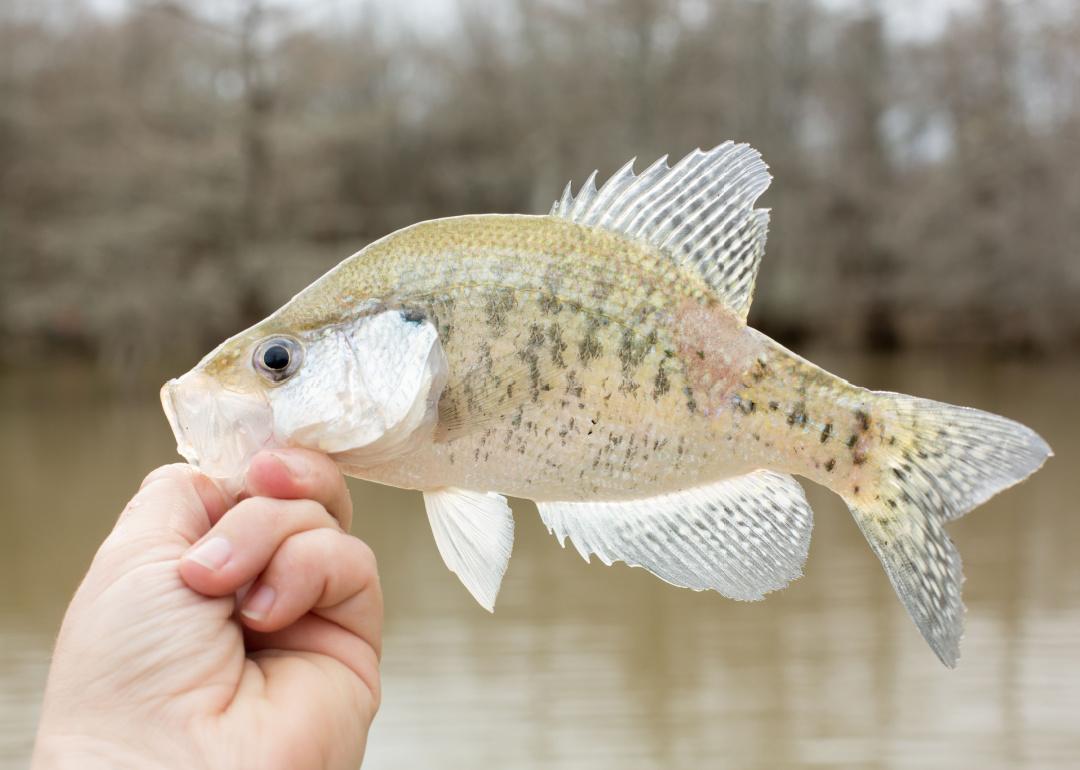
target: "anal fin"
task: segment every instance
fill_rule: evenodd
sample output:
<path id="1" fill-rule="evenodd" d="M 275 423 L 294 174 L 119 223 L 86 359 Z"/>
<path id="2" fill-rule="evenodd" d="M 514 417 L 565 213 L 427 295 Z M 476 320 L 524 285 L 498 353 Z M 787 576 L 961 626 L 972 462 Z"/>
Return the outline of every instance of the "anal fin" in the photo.
<path id="1" fill-rule="evenodd" d="M 563 543 L 568 536 L 586 561 L 592 553 L 609 565 L 616 561 L 643 568 L 673 585 L 699 590 L 711 589 L 738 600 L 757 600 L 800 576 L 809 547 L 813 516 L 801 486 L 789 475 L 762 470 L 694 488 L 637 500 L 594 502 L 537 502 L 545 526 Z"/>
<path id="2" fill-rule="evenodd" d="M 456 574 L 475 599 L 488 611 L 493 611 L 496 598 L 512 551 L 514 527 L 511 511 L 504 496 L 491 492 L 479 492 L 451 487 L 423 492 L 426 509 L 439 552 L 448 568 Z"/>

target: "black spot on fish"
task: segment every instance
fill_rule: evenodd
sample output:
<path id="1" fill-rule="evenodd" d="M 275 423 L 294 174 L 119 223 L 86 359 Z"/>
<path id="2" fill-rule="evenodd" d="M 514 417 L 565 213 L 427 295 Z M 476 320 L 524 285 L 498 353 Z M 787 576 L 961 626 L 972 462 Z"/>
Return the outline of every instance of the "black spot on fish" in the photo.
<path id="1" fill-rule="evenodd" d="M 684 389 L 684 393 L 687 398 L 686 405 L 688 412 L 695 413 L 697 409 L 697 404 L 693 395 L 693 391 L 691 387 L 687 386 Z"/>
<path id="2" fill-rule="evenodd" d="M 775 401 L 770 401 L 768 405 L 770 410 L 773 411 L 777 411 L 779 408 L 779 402 Z"/>
<path id="3" fill-rule="evenodd" d="M 556 315 L 562 311 L 562 304 L 554 293 L 544 293 L 540 295 L 539 303 L 541 312 L 547 315 Z"/>
<path id="4" fill-rule="evenodd" d="M 571 370 L 567 372 L 566 379 L 567 383 L 565 391 L 566 394 L 574 396 L 576 398 L 582 398 L 583 388 L 577 381 L 577 375 L 575 370 Z M 566 406 L 566 402 L 563 402 L 562 406 Z"/>
<path id="5" fill-rule="evenodd" d="M 901 469 L 895 467 L 891 469 L 893 473 L 898 479 L 903 480 L 907 477 Z"/>
<path id="6" fill-rule="evenodd" d="M 835 467 L 836 462 L 835 458 L 831 458 L 825 463 L 825 468 L 827 472 L 832 472 Z"/>
<path id="7" fill-rule="evenodd" d="M 623 331 L 618 352 L 618 357 L 622 365 L 622 370 L 624 377 L 631 377 L 635 369 L 641 365 L 648 354 L 656 344 L 658 338 L 655 330 L 650 331 L 645 337 L 639 337 L 632 329 L 628 328 Z"/>
<path id="8" fill-rule="evenodd" d="M 595 322 L 591 322 L 586 332 L 585 336 L 579 344 L 579 360 L 587 367 L 590 362 L 600 357 L 603 353 L 603 348 L 596 335 L 597 325 Z"/>
<path id="9" fill-rule="evenodd" d="M 754 412 L 756 408 L 755 402 L 751 400 L 741 398 L 736 396 L 734 400 L 736 406 L 743 414 L 748 415 Z"/>
<path id="10" fill-rule="evenodd" d="M 859 426 L 859 430 L 862 432 L 869 430 L 870 424 L 870 416 L 863 410 L 858 408 L 854 413 Z"/>
<path id="11" fill-rule="evenodd" d="M 807 416 L 805 410 L 805 402 L 799 401 L 794 406 L 792 410 L 787 417 L 787 424 L 791 426 L 797 424 L 804 427 L 807 421 Z"/>
<path id="12" fill-rule="evenodd" d="M 664 361 L 661 361 L 658 366 L 656 375 L 654 381 L 653 399 L 656 400 L 670 391 L 670 382 L 665 369 Z"/>
<path id="13" fill-rule="evenodd" d="M 551 345 L 551 353 L 552 361 L 558 368 L 566 368 L 567 365 L 563 355 L 567 347 L 567 345 L 563 339 L 561 326 L 557 323 L 552 323 L 549 328 L 548 335 Z"/>
<path id="14" fill-rule="evenodd" d="M 695 352 L 699 359 L 704 360 L 705 358 L 705 353 L 703 350 L 699 350 Z"/>
<path id="15" fill-rule="evenodd" d="M 832 431 L 833 426 L 831 422 L 826 424 L 821 433 L 820 438 L 820 442 L 824 443 L 830 438 Z"/>
<path id="16" fill-rule="evenodd" d="M 498 289 L 489 293 L 486 299 L 484 307 L 486 322 L 496 336 L 500 335 L 505 332 L 509 313 L 516 305 L 516 298 L 512 289 Z"/>
<path id="17" fill-rule="evenodd" d="M 426 315 L 422 310 L 413 308 L 400 310 L 400 313 L 403 320 L 411 324 L 418 325 L 426 319 Z"/>
<path id="18" fill-rule="evenodd" d="M 846 443 L 847 447 L 851 448 L 854 447 L 858 440 L 858 436 L 856 434 L 852 434 Z"/>
<path id="19" fill-rule="evenodd" d="M 530 389 L 531 400 L 535 403 L 539 400 L 539 395 L 541 391 L 540 384 L 540 372 L 538 355 L 534 352 L 530 351 L 521 356 L 527 364 L 529 369 Z"/>

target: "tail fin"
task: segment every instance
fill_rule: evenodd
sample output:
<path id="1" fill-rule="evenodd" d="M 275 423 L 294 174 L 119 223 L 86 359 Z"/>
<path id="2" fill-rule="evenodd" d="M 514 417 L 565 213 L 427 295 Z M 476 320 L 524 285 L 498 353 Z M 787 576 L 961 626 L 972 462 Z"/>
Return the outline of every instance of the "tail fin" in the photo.
<path id="1" fill-rule="evenodd" d="M 897 394 L 881 393 L 889 433 L 882 446 L 874 474 L 878 482 L 869 489 L 856 489 L 844 497 L 862 532 L 883 565 L 893 587 L 922 634 L 945 666 L 954 667 L 959 656 L 959 641 L 963 632 L 963 606 L 959 592 L 963 579 L 960 556 L 944 530 L 944 523 L 960 516 L 1005 489 L 1030 476 L 1052 453 L 1048 444 L 1029 428 L 995 414 Z"/>

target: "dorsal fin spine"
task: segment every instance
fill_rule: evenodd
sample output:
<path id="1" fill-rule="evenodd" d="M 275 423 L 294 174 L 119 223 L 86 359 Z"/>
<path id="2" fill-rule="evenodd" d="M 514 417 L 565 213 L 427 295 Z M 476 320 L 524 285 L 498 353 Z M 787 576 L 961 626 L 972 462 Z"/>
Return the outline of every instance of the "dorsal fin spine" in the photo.
<path id="1" fill-rule="evenodd" d="M 714 196 L 714 200 L 709 203 L 703 208 L 700 216 L 701 222 L 697 230 L 709 230 L 727 227 L 730 222 L 724 221 L 714 224 L 714 220 L 719 216 L 723 216 L 725 211 L 736 212 L 742 201 L 738 199 L 734 200 L 728 200 L 723 196 L 727 191 L 735 187 L 735 183 L 728 180 L 726 175 L 713 183 L 704 194 Z M 668 234 L 661 246 L 667 249 L 672 238 L 681 233 L 683 229 L 694 225 L 694 220 L 687 218 L 685 223 Z M 690 196 L 675 214 L 680 214 L 690 208 L 697 196 Z M 686 233 L 687 238 L 697 231 Z"/>
<path id="2" fill-rule="evenodd" d="M 609 211 L 617 214 L 615 218 L 602 223 L 602 225 L 610 229 L 627 232 L 622 220 L 635 214 L 637 209 L 633 206 L 627 206 L 621 202 L 621 198 L 626 197 L 628 201 L 632 197 L 628 195 L 631 191 L 648 186 L 653 178 L 665 172 L 668 168 L 667 163 L 668 155 L 664 155 L 648 167 L 624 192 L 620 199 L 614 201 L 612 207 Z"/>
<path id="3" fill-rule="evenodd" d="M 693 150 L 669 168 L 666 155 L 635 176 L 632 162 L 625 164 L 597 190 L 594 171 L 574 197 L 569 186 L 550 213 L 583 225 L 605 228 L 633 239 L 643 240 L 668 256 L 674 264 L 696 269 L 718 296 L 741 320 L 746 318 L 766 238 L 769 219 L 767 212 L 754 208 L 754 202 L 767 189 L 771 178 L 759 154 L 748 145 L 726 142 L 707 151 Z"/>
<path id="4" fill-rule="evenodd" d="M 752 175 L 753 169 L 740 162 L 716 181 L 716 191 L 709 191 L 709 195 L 715 195 L 715 199 L 703 209 L 700 225 L 692 233 L 688 233 L 688 238 L 714 230 L 722 232 L 729 226 L 741 207 L 759 196 L 763 190 L 753 190 L 746 194 L 732 198 L 726 197 L 728 192 L 735 189 L 748 177 Z M 684 205 L 684 210 L 693 204 L 693 200 L 688 200 Z M 664 244 L 671 240 L 670 235 Z"/>
<path id="5" fill-rule="evenodd" d="M 553 213 L 557 212 L 561 216 L 568 218 L 568 213 L 573 201 L 572 192 L 572 182 L 568 182 L 560 198 L 553 208 Z"/>
<path id="6" fill-rule="evenodd" d="M 670 215 L 666 208 L 672 199 L 676 200 L 683 180 L 700 164 L 700 158 L 696 157 L 700 150 L 696 150 L 677 163 L 670 171 L 666 178 L 642 201 L 642 208 L 627 227 L 627 231 L 639 237 L 645 232 L 655 233 L 657 225 Z"/>
<path id="7" fill-rule="evenodd" d="M 710 204 L 700 224 L 691 232 L 687 234 L 687 240 L 692 239 L 713 231 L 724 232 L 732 223 L 743 203 L 742 199 L 728 200 L 723 197 L 724 192 L 735 187 L 738 180 L 726 185 L 719 191 L 717 200 Z"/>
<path id="8" fill-rule="evenodd" d="M 578 194 L 574 201 L 569 214 L 570 218 L 577 219 L 583 218 L 594 201 L 597 193 L 595 185 L 595 181 L 598 171 L 594 170 L 587 179 L 580 189 Z"/>
<path id="9" fill-rule="evenodd" d="M 634 180 L 633 166 L 636 161 L 636 157 L 628 161 L 610 178 L 603 184 L 595 200 L 588 213 L 588 221 L 592 221 L 595 217 L 616 203 L 618 198 Z"/>

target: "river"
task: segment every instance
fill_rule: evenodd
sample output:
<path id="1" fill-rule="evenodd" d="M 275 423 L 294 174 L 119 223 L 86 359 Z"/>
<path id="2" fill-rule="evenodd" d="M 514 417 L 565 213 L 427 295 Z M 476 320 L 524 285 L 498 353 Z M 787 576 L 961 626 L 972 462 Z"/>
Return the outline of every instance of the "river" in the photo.
<path id="1" fill-rule="evenodd" d="M 532 504 L 516 500 L 517 542 L 494 616 L 479 608 L 439 559 L 418 494 L 351 481 L 357 511 L 353 531 L 371 544 L 379 558 L 387 605 L 383 707 L 372 731 L 365 768 L 896 768 L 1065 769 L 1080 765 L 1080 364 L 970 360 L 940 357 L 871 359 L 819 353 L 818 362 L 860 384 L 975 406 L 1022 420 L 1043 434 L 1058 455 L 1031 481 L 998 497 L 949 528 L 966 564 L 967 631 L 958 670 L 945 670 L 922 641 L 840 500 L 819 487 L 808 490 L 818 521 L 804 578 L 760 603 L 741 603 L 670 587 L 640 570 L 584 563 L 573 549 L 564 550 L 544 531 Z M 175 459 L 173 443 L 151 387 L 133 397 L 107 396 L 84 369 L 57 368 L 0 379 L 0 524 L 0 766 L 23 767 L 30 750 L 52 641 L 67 601 L 118 511 L 150 468 Z"/>

